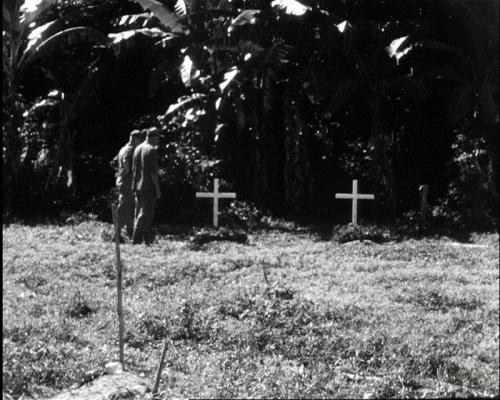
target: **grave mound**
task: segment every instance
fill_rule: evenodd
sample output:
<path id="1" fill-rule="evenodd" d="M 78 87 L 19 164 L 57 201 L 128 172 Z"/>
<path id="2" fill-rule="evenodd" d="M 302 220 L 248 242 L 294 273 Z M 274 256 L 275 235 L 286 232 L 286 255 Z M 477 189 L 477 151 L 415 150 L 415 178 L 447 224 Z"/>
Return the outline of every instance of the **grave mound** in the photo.
<path id="1" fill-rule="evenodd" d="M 355 225 L 349 224 L 347 225 L 334 226 L 332 236 L 332 240 L 338 243 L 345 243 L 355 241 L 369 241 L 377 243 L 383 243 L 391 241 L 395 239 L 388 230 L 373 225 Z"/>
<path id="2" fill-rule="evenodd" d="M 191 236 L 190 241 L 194 246 L 200 246 L 207 243 L 217 241 L 230 241 L 239 243 L 243 244 L 247 243 L 248 239 L 248 235 L 242 231 L 224 228 L 222 229 L 210 229 L 204 228 L 195 232 L 193 236 Z"/>

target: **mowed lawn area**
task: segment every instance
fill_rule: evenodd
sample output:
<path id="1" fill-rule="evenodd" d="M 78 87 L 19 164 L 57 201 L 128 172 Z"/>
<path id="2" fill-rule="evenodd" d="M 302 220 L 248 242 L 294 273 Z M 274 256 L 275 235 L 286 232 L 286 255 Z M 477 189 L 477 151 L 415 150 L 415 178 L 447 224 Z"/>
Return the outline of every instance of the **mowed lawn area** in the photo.
<path id="1" fill-rule="evenodd" d="M 449 238 L 421 238 L 386 244 L 356 242 L 344 244 L 327 241 L 306 230 L 268 230 L 249 235 L 248 244 L 213 242 L 195 248 L 185 235 L 163 234 L 152 247 L 120 245 L 124 266 L 125 350 L 126 368 L 153 380 L 164 338 L 170 340 L 161 390 L 164 398 L 200 397 L 291 398 L 375 398 L 386 397 L 499 396 L 499 267 L 497 234 L 473 234 L 469 244 L 452 245 Z M 12 224 L 3 228 L 3 398 L 44 397 L 104 373 L 103 364 L 118 357 L 114 243 L 101 237 L 101 231 L 111 229 L 109 224 L 90 221 L 71 226 Z"/>

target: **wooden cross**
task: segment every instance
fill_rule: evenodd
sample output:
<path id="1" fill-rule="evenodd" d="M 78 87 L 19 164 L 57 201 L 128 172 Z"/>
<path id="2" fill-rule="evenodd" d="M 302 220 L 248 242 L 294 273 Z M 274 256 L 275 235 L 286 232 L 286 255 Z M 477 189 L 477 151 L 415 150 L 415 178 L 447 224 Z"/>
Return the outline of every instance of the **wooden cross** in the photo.
<path id="1" fill-rule="evenodd" d="M 336 193 L 335 196 L 336 199 L 352 199 L 352 224 L 356 226 L 357 224 L 357 213 L 358 199 L 374 199 L 374 194 L 358 194 L 358 181 L 353 179 L 352 194 L 340 193 Z"/>
<path id="2" fill-rule="evenodd" d="M 215 177 L 214 182 L 214 187 L 213 192 L 196 192 L 196 198 L 213 198 L 213 223 L 214 227 L 218 227 L 218 218 L 219 210 L 218 212 L 219 204 L 219 198 L 236 198 L 236 193 L 230 192 L 223 193 L 219 191 L 219 179 Z"/>

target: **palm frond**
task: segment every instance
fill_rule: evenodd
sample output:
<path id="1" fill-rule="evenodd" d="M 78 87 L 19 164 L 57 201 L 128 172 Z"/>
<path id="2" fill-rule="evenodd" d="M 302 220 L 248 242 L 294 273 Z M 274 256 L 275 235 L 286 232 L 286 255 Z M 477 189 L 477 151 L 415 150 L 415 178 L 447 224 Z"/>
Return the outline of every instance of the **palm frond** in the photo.
<path id="1" fill-rule="evenodd" d="M 141 29 L 135 29 L 123 31 L 118 33 L 112 33 L 107 35 L 110 40 L 111 44 L 115 45 L 128 40 L 137 36 L 143 36 L 156 39 L 161 38 L 169 37 L 170 34 L 158 28 L 145 28 Z"/>
<path id="2" fill-rule="evenodd" d="M 192 95 L 184 96 L 180 97 L 176 103 L 170 105 L 163 117 L 163 119 L 171 116 L 175 113 L 180 111 L 185 108 L 192 105 L 194 103 L 203 102 L 207 97 L 207 95 L 200 93 L 193 93 Z"/>
<path id="3" fill-rule="evenodd" d="M 183 60 L 180 67 L 180 73 L 182 81 L 186 87 L 191 87 L 193 83 L 193 80 L 200 76 L 200 71 L 195 67 L 191 58 L 189 55 L 186 55 Z"/>
<path id="4" fill-rule="evenodd" d="M 296 0 L 274 0 L 271 2 L 271 6 L 279 9 L 283 11 L 287 14 L 297 16 L 301 16 L 313 9 L 309 6 L 307 6 Z"/>
<path id="5" fill-rule="evenodd" d="M 87 27 L 73 27 L 56 33 L 44 40 L 40 40 L 38 37 L 32 37 L 35 42 L 24 51 L 18 65 L 20 69 L 21 69 L 36 57 L 40 56 L 45 52 L 52 48 L 71 42 L 78 41 L 105 44 L 106 42 L 106 36 L 101 32 L 93 28 Z M 51 26 L 49 25 L 44 28 L 47 29 Z M 43 31 L 40 37 L 43 38 Z"/>
<path id="6" fill-rule="evenodd" d="M 260 13 L 260 10 L 250 9 L 248 9 L 243 11 L 236 17 L 231 21 L 231 27 L 240 26 L 242 26 L 255 23 L 257 15 L 261 14 Z"/>
<path id="7" fill-rule="evenodd" d="M 154 27 L 154 22 L 156 18 L 150 13 L 144 13 L 123 15 L 118 18 L 114 21 L 114 26 L 121 28 L 133 29 L 148 28 Z"/>
<path id="8" fill-rule="evenodd" d="M 175 5 L 174 8 L 174 9 L 176 13 L 179 17 L 182 17 L 187 15 L 187 8 L 186 4 L 184 0 L 177 0 Z"/>
<path id="9" fill-rule="evenodd" d="M 268 66 L 273 64 L 284 63 L 288 63 L 288 58 L 287 58 L 293 49 L 293 47 L 282 42 L 278 42 L 273 44 L 270 49 L 266 51 L 263 57 L 262 66 Z"/>
<path id="10" fill-rule="evenodd" d="M 224 73 L 224 79 L 219 85 L 221 92 L 224 92 L 230 84 L 233 81 L 240 71 L 234 66 Z"/>
<path id="11" fill-rule="evenodd" d="M 142 6 L 145 11 L 149 11 L 155 16 L 167 27 L 174 33 L 180 33 L 184 32 L 184 27 L 179 21 L 177 16 L 164 4 L 156 0 L 133 0 Z"/>
<path id="12" fill-rule="evenodd" d="M 32 22 L 36 20 L 41 13 L 42 13 L 48 8 L 58 2 L 58 0 L 25 0 L 20 8 L 20 23 L 25 26 L 29 26 Z"/>

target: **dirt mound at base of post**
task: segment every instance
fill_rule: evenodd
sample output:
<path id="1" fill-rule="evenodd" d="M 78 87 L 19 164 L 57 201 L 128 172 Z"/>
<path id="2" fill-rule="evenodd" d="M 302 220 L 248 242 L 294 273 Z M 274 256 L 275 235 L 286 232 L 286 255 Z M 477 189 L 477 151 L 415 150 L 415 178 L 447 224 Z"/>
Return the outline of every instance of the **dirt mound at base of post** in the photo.
<path id="1" fill-rule="evenodd" d="M 118 374 L 108 375 L 104 375 L 76 389 L 67 390 L 47 400 L 99 400 L 122 399 L 146 399 L 151 398 L 150 389 L 146 380 L 130 372 L 123 372 Z"/>

